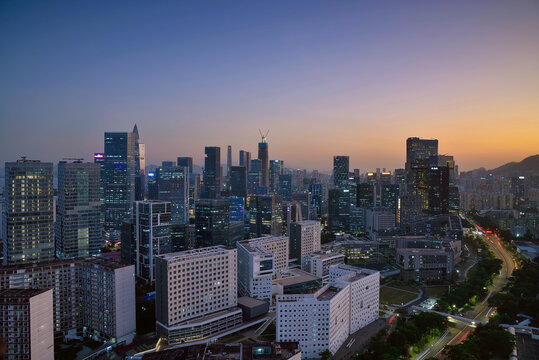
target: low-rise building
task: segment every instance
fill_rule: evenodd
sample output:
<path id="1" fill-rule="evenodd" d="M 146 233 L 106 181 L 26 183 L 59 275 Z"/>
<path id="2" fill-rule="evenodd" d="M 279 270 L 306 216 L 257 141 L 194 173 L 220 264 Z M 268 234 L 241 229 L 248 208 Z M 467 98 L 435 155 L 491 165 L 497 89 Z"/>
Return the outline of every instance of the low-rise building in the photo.
<path id="1" fill-rule="evenodd" d="M 321 288 L 323 284 L 322 279 L 299 269 L 294 268 L 280 274 L 277 279 L 273 279 L 273 294 L 298 294 L 311 293 Z"/>
<path id="2" fill-rule="evenodd" d="M 454 267 L 454 254 L 451 247 L 444 247 L 439 249 L 431 248 L 401 248 L 397 249 L 396 260 L 399 267 L 402 281 L 414 281 L 424 283 L 432 283 L 441 282 L 445 280 L 451 280 Z"/>
<path id="3" fill-rule="evenodd" d="M 329 274 L 330 266 L 338 264 L 344 263 L 345 256 L 341 253 L 329 251 L 321 251 L 316 253 L 305 256 L 302 260 L 302 270 L 308 272 L 313 275 L 317 277 L 322 278 L 324 284 L 328 283 L 329 279 Z"/>

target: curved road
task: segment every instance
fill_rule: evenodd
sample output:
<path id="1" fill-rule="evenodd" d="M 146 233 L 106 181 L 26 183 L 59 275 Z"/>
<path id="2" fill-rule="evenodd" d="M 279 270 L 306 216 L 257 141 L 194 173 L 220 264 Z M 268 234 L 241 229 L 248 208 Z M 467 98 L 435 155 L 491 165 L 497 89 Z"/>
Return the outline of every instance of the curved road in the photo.
<path id="1" fill-rule="evenodd" d="M 507 282 L 506 278 L 511 276 L 514 269 L 518 267 L 510 252 L 503 248 L 498 237 L 494 234 L 487 234 L 478 226 L 474 222 L 470 221 L 475 226 L 477 230 L 483 233 L 482 238 L 489 246 L 497 258 L 501 259 L 503 263 L 500 275 L 495 278 L 492 285 L 489 286 L 489 292 L 483 301 L 475 306 L 466 313 L 465 317 L 475 320 L 488 322 L 491 309 L 488 305 L 488 299 L 493 295 L 499 292 L 504 287 Z M 463 322 L 456 322 L 455 327 L 450 328 L 446 334 L 436 342 L 416 357 L 415 360 L 426 359 L 432 357 L 441 358 L 443 349 L 447 345 L 454 345 L 461 342 L 473 331 L 473 327 Z"/>

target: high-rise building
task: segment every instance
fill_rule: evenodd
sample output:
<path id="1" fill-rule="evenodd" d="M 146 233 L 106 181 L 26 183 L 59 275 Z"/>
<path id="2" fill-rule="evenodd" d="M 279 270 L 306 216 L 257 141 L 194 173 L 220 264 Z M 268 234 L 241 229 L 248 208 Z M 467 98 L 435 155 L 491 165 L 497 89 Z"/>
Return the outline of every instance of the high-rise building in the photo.
<path id="1" fill-rule="evenodd" d="M 156 255 L 172 252 L 171 229 L 171 203 L 167 201 L 137 201 L 134 205 L 134 239 L 136 256 L 135 257 L 135 268 L 137 277 L 149 283 L 155 281 L 155 265 L 154 260 Z"/>
<path id="2" fill-rule="evenodd" d="M 381 184 L 381 206 L 385 208 L 391 209 L 394 214 L 396 213 L 398 204 L 398 200 L 400 193 L 400 184 Z"/>
<path id="3" fill-rule="evenodd" d="M 80 162 L 68 163 L 63 161 L 58 164 L 58 192 L 57 213 L 55 227 L 55 244 L 57 257 L 61 259 L 66 258 L 89 256 L 99 254 L 101 245 L 101 213 L 100 190 L 100 165 L 93 163 L 84 163 Z"/>
<path id="4" fill-rule="evenodd" d="M 236 241 L 243 239 L 243 226 L 241 226 L 241 230 L 238 234 L 230 219 L 230 201 L 225 199 L 201 199 L 196 203 L 195 210 L 196 246 L 198 248 L 220 245 L 235 246 Z"/>
<path id="5" fill-rule="evenodd" d="M 348 188 L 344 190 L 336 188 L 329 190 L 328 205 L 328 225 L 330 233 L 342 233 L 348 231 L 349 225 L 350 199 L 349 192 Z"/>
<path id="6" fill-rule="evenodd" d="M 105 180 L 104 171 L 105 153 L 94 153 L 93 157 L 94 163 L 99 164 L 100 170 L 100 190 L 99 188 L 100 194 L 100 223 L 101 233 L 103 230 L 105 219 Z"/>
<path id="7" fill-rule="evenodd" d="M 288 270 L 289 262 L 289 239 L 285 236 L 266 236 L 264 237 L 254 238 L 237 242 L 245 249 L 259 249 L 256 251 L 266 251 L 273 254 L 273 278 L 281 277 L 282 274 Z"/>
<path id="8" fill-rule="evenodd" d="M 145 144 L 139 143 L 139 133 L 136 123 L 133 129 L 134 141 L 135 169 L 135 200 L 144 200 L 145 194 Z"/>
<path id="9" fill-rule="evenodd" d="M 378 318 L 379 298 L 379 273 L 371 270 L 348 268 L 344 265 L 333 265 L 330 269 L 330 283 L 314 293 L 306 294 L 277 295 L 276 326 L 276 341 L 298 341 L 303 355 L 308 359 L 319 358 L 320 351 L 329 350 L 333 355 L 341 347 L 349 336 Z"/>
<path id="10" fill-rule="evenodd" d="M 412 137 L 407 139 L 406 146 L 406 170 L 408 171 L 419 165 L 422 166 L 426 163 L 428 165 L 438 165 L 438 139 L 421 139 L 416 137 Z"/>
<path id="11" fill-rule="evenodd" d="M 157 169 L 156 174 L 157 179 L 158 199 L 164 201 L 170 201 L 172 208 L 171 222 L 175 224 L 187 224 L 189 221 L 189 176 L 188 167 L 173 166 L 169 167 L 161 167 Z"/>
<path id="12" fill-rule="evenodd" d="M 269 189 L 268 193 L 272 195 L 274 194 L 278 194 L 279 182 L 279 176 L 284 174 L 284 160 L 271 160 L 269 164 Z"/>
<path id="13" fill-rule="evenodd" d="M 245 166 L 232 166 L 230 169 L 230 175 L 229 179 L 230 185 L 230 195 L 234 196 L 246 198 L 247 196 L 247 172 Z"/>
<path id="14" fill-rule="evenodd" d="M 334 156 L 333 161 L 333 175 L 334 187 L 341 190 L 348 189 L 349 167 L 349 156 Z"/>
<path id="15" fill-rule="evenodd" d="M 259 195 L 252 197 L 250 197 L 249 204 L 250 237 L 275 236 L 280 236 L 282 233 L 282 220 L 281 197 L 277 195 Z"/>
<path id="16" fill-rule="evenodd" d="M 271 252 L 256 243 L 251 243 L 247 240 L 237 242 L 238 260 L 238 291 L 241 296 L 246 296 L 269 302 L 271 302 L 272 292 L 272 279 L 275 274 L 274 263 L 275 265 L 275 255 Z"/>
<path id="17" fill-rule="evenodd" d="M 317 183 L 310 183 L 309 186 L 309 190 L 311 202 L 311 210 L 312 218 L 318 220 L 324 215 L 324 188 L 323 184 Z"/>
<path id="18" fill-rule="evenodd" d="M 304 192 L 297 192 L 292 194 L 291 203 L 293 205 L 298 205 L 301 213 L 299 217 L 298 215 L 299 221 L 304 220 L 311 220 L 311 208 L 310 203 L 311 205 L 310 193 L 306 191 Z"/>
<path id="19" fill-rule="evenodd" d="M 54 318 L 53 326 L 56 337 L 68 336 L 90 336 L 95 339 L 111 340 L 118 345 L 131 343 L 136 328 L 135 319 L 135 283 L 134 266 L 121 264 L 101 257 L 89 257 L 43 262 L 35 264 L 11 265 L 0 267 L 0 289 L 16 289 L 20 288 L 53 289 L 53 302 L 54 310 L 50 313 Z"/>
<path id="20" fill-rule="evenodd" d="M 5 163 L 5 184 L 4 207 L 2 226 L 3 254 L 3 265 L 47 261 L 54 259 L 54 234 L 53 171 L 53 163 L 45 163 L 35 160 L 28 160 L 24 157 L 19 161 Z"/>
<path id="21" fill-rule="evenodd" d="M 320 222 L 311 220 L 295 222 L 290 224 L 290 243 L 289 247 L 290 251 L 290 258 L 295 259 L 298 264 L 302 263 L 304 257 L 310 254 L 320 251 L 321 247 L 321 229 Z"/>
<path id="22" fill-rule="evenodd" d="M 224 331 L 242 324 L 242 311 L 237 306 L 237 250 L 222 246 L 204 248 L 156 256 L 156 315 L 157 335 L 166 338 L 169 343 L 199 339 Z"/>
<path id="23" fill-rule="evenodd" d="M 244 150 L 240 150 L 239 153 L 239 166 L 241 166 L 245 167 L 247 172 L 250 171 L 251 159 L 251 153 Z"/>
<path id="24" fill-rule="evenodd" d="M 375 205 L 374 202 L 374 185 L 371 183 L 366 182 L 368 183 L 364 183 L 358 184 L 357 189 L 357 206 L 360 207 L 372 207 Z"/>
<path id="25" fill-rule="evenodd" d="M 105 202 L 105 221 L 104 228 L 110 239 L 114 241 L 118 239 L 121 226 L 123 221 L 130 218 L 131 212 L 131 208 L 135 198 L 135 141 L 133 132 L 106 132 L 104 136 L 105 159 L 104 166 Z"/>
<path id="26" fill-rule="evenodd" d="M 0 337 L 3 341 L 4 351 L 2 351 L 2 359 L 11 360 L 28 360 L 33 359 L 54 360 L 53 295 L 52 289 L 2 289 L 0 293 Z"/>
<path id="27" fill-rule="evenodd" d="M 230 221 L 231 223 L 242 222 L 243 224 L 245 213 L 245 198 L 241 197 L 228 197 L 223 199 L 229 201 L 229 209 Z"/>
<path id="28" fill-rule="evenodd" d="M 261 142 L 258 143 L 258 158 L 261 162 L 260 174 L 260 186 L 265 187 L 267 190 L 269 187 L 269 160 L 268 145 L 266 137 L 263 134 Z"/>
<path id="29" fill-rule="evenodd" d="M 215 199 L 220 197 L 221 182 L 220 147 L 205 147 L 205 153 L 204 184 L 204 198 L 209 199 Z"/>
<path id="30" fill-rule="evenodd" d="M 279 175 L 278 190 L 279 195 L 283 200 L 284 201 L 291 201 L 292 193 L 292 178 L 291 174 L 282 174 L 284 175 Z"/>
<path id="31" fill-rule="evenodd" d="M 431 216 L 445 214 L 449 213 L 449 166 L 431 166 L 428 173 L 428 215 Z"/>
<path id="32" fill-rule="evenodd" d="M 230 176 L 230 171 L 232 164 L 232 149 L 231 145 L 228 145 L 227 150 L 227 178 L 231 177 Z"/>
<path id="33" fill-rule="evenodd" d="M 189 174 L 192 174 L 193 172 L 193 161 L 192 157 L 178 157 L 177 160 L 177 166 L 182 167 L 187 167 L 189 170 Z"/>

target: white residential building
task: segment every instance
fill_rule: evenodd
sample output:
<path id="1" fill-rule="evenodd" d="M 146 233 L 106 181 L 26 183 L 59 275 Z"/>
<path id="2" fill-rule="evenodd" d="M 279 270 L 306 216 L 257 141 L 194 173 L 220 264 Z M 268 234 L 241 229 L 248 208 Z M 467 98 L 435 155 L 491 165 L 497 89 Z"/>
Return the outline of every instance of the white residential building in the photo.
<path id="1" fill-rule="evenodd" d="M 335 265 L 330 268 L 330 283 L 312 294 L 293 294 L 277 296 L 277 318 L 276 341 L 298 341 L 302 352 L 302 359 L 319 359 L 319 353 L 327 349 L 334 354 L 343 344 L 348 336 L 370 323 L 378 317 L 378 310 L 379 272 L 340 265 Z"/>
<path id="2" fill-rule="evenodd" d="M 274 268 L 275 256 L 272 252 L 261 246 L 256 242 L 252 243 L 248 240 L 237 242 L 238 258 L 238 291 L 243 296 L 247 296 L 261 300 L 271 302 L 272 290 L 272 279 L 274 275 Z"/>
<path id="3" fill-rule="evenodd" d="M 331 266 L 338 264 L 343 264 L 345 257 L 343 254 L 329 251 L 323 251 L 315 253 L 305 256 L 302 260 L 302 270 L 306 271 L 317 277 L 322 278 L 324 284 L 329 283 L 329 271 Z"/>
<path id="4" fill-rule="evenodd" d="M 54 360 L 54 333 L 53 310 L 53 289 L 5 289 L 0 291 L 0 338 L 4 340 L 5 351 L 4 355 L 6 360 L 16 360 L 33 359 Z"/>
<path id="5" fill-rule="evenodd" d="M 320 251 L 321 247 L 321 226 L 319 221 L 307 220 L 304 221 L 294 222 L 290 224 L 290 259 L 297 259 L 297 263 L 301 264 L 304 257 L 310 254 Z"/>
<path id="6" fill-rule="evenodd" d="M 224 246 L 214 246 L 205 248 L 166 254 L 156 256 L 156 318 L 157 332 L 159 336 L 166 337 L 169 343 L 199 339 L 241 325 L 242 321 L 242 311 L 237 307 L 237 250 L 228 248 Z"/>
<path id="7" fill-rule="evenodd" d="M 270 252 L 274 255 L 274 262 L 273 267 L 274 269 L 273 278 L 275 278 L 280 274 L 288 269 L 289 255 L 289 241 L 288 237 L 284 236 L 268 236 L 264 237 L 249 239 L 240 242 L 246 247 L 264 249 Z"/>

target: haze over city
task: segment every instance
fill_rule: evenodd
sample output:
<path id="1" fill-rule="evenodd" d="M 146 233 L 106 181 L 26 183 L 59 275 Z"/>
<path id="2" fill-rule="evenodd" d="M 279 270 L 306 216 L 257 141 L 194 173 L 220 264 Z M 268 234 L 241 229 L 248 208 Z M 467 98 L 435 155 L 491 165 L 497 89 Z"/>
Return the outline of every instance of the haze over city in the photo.
<path id="1" fill-rule="evenodd" d="M 202 165 L 204 145 L 233 146 L 235 164 L 239 147 L 254 151 L 259 140 L 258 129 L 271 129 L 268 138 L 271 159 L 284 159 L 289 167 L 330 170 L 333 154 L 349 154 L 351 168 L 366 169 L 403 167 L 406 137 L 438 138 L 441 152 L 454 155 L 462 171 L 480 167 L 493 168 L 510 161 L 517 161 L 538 152 L 539 119 L 539 4 L 535 1 L 508 1 L 394 2 L 334 2 L 227 2 L 215 3 L 167 2 L 152 4 L 143 2 L 85 3 L 55 2 L 3 2 L 0 6 L 0 163 L 23 156 L 56 162 L 63 157 L 91 158 L 91 153 L 103 151 L 103 131 L 125 131 L 137 123 L 146 143 L 149 165 L 180 156 L 193 156 L 196 164 Z"/>

